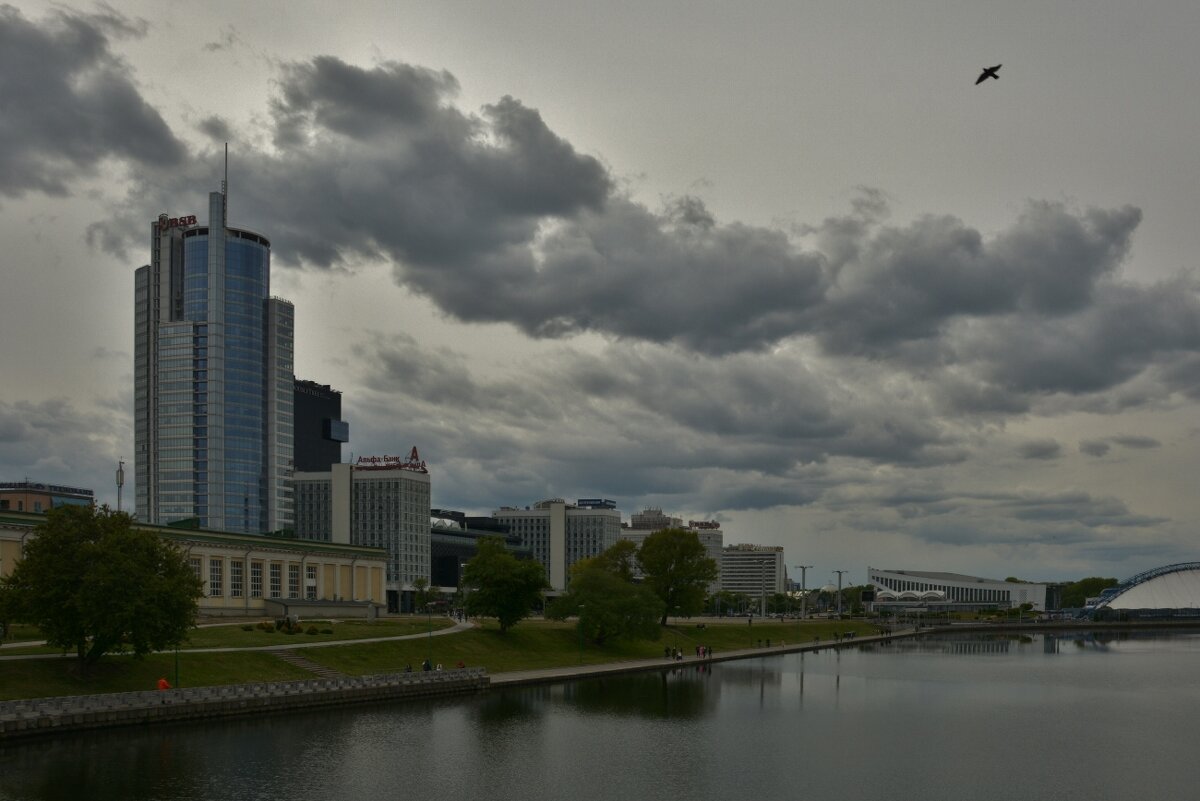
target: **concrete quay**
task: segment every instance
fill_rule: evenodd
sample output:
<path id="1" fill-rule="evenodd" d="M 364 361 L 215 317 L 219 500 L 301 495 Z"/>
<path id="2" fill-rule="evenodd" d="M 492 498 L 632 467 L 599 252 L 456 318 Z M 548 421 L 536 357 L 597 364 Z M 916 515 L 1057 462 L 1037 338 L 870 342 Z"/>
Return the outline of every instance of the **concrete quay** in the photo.
<path id="1" fill-rule="evenodd" d="M 726 651 L 703 657 L 688 654 L 681 660 L 658 658 L 611 663 L 564 666 L 542 669 L 496 673 L 490 676 L 490 686 L 494 688 L 549 683 L 631 673 L 655 671 L 667 671 L 728 661 L 766 657 L 792 653 L 811 652 L 857 646 L 916 636 L 919 632 L 909 629 L 891 633 L 857 637 L 847 637 L 837 640 L 810 641 Z"/>
<path id="2" fill-rule="evenodd" d="M 117 726 L 199 720 L 297 710 L 375 701 L 394 701 L 475 693 L 502 688 L 652 671 L 664 672 L 721 662 L 856 646 L 917 635 L 912 629 L 888 634 L 757 647 L 727 651 L 703 658 L 688 654 L 681 660 L 659 658 L 498 673 L 489 676 L 483 667 L 439 671 L 218 686 L 6 701 L 0 702 L 0 742 Z"/>
<path id="3" fill-rule="evenodd" d="M 0 702 L 0 743 L 17 739 L 107 727 L 198 720 L 376 701 L 390 701 L 472 693 L 486 690 L 490 681 L 483 668 L 442 671 L 205 687 L 7 701 Z"/>

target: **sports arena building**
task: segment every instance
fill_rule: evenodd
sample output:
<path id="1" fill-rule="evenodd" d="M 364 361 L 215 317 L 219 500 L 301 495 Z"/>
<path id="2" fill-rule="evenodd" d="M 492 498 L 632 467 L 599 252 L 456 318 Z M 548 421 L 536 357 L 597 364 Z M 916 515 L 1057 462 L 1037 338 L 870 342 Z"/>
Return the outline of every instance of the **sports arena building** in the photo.
<path id="1" fill-rule="evenodd" d="M 1137 574 L 1115 587 L 1104 590 L 1098 598 L 1089 599 L 1083 614 L 1099 619 L 1108 617 L 1167 618 L 1181 618 L 1200 617 L 1200 562 L 1185 562 L 1160 567 Z"/>
<path id="2" fill-rule="evenodd" d="M 974 611 L 984 609 L 1008 609 L 1031 603 L 1032 610 L 1044 611 L 1048 610 L 1048 585 L 983 578 L 953 573 L 904 570 L 887 570 L 868 567 L 868 581 L 875 589 L 873 605 L 875 609 L 935 608 L 940 611 Z"/>

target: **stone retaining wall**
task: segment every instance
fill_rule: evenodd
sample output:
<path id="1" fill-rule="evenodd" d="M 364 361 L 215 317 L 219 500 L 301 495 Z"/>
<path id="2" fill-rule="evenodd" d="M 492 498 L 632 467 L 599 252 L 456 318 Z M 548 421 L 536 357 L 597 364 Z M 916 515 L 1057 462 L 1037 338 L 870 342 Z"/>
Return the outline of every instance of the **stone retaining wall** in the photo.
<path id="1" fill-rule="evenodd" d="M 19 738 L 114 726 L 147 724 L 174 721 L 187 721 L 352 703 L 406 699 L 473 693 L 486 690 L 491 681 L 483 667 L 424 673 L 405 673 L 370 676 L 208 687 L 21 700 L 0 702 L 0 742 Z"/>

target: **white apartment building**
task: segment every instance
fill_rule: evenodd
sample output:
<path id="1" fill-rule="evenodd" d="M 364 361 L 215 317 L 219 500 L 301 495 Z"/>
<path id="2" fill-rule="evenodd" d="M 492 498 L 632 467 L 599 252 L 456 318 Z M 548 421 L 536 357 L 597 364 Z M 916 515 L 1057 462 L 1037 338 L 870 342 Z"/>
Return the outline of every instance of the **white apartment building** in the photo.
<path id="1" fill-rule="evenodd" d="M 296 503 L 296 535 L 302 539 L 383 548 L 388 554 L 386 580 L 388 611 L 409 611 L 414 580 L 431 576 L 430 476 L 415 447 L 408 457 L 360 457 L 355 464 L 334 464 L 330 472 L 296 472 L 293 477 Z"/>
<path id="2" fill-rule="evenodd" d="M 553 593 L 566 590 L 570 567 L 580 560 L 596 556 L 617 543 L 621 535 L 621 514 L 612 501 L 605 499 L 580 499 L 573 505 L 560 498 L 541 501 L 528 508 L 502 507 L 492 513 L 493 519 L 508 526 L 511 533 L 521 538 L 522 547 L 528 548 L 536 559 L 545 567 L 547 580 Z"/>
<path id="3" fill-rule="evenodd" d="M 723 547 L 721 554 L 721 573 L 720 590 L 727 592 L 742 594 L 763 602 L 766 596 L 785 592 L 787 585 L 787 574 L 784 562 L 784 549 L 779 546 L 765 546 L 750 544 L 737 544 Z"/>

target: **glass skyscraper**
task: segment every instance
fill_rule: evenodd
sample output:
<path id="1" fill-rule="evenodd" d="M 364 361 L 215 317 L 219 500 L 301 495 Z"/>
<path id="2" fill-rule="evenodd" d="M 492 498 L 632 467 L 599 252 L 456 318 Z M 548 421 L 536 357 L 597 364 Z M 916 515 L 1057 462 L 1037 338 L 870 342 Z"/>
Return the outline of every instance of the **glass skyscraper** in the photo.
<path id="1" fill-rule="evenodd" d="M 260 533 L 292 528 L 293 394 L 294 308 L 290 302 L 270 296 L 270 243 L 263 235 L 227 226 L 227 199 L 224 191 L 209 194 L 208 226 L 198 224 L 195 215 L 173 218 L 164 214 L 151 223 L 151 263 L 138 269 L 135 278 L 135 466 L 138 519 L 158 525 L 194 518 L 200 527 L 243 533 Z"/>

